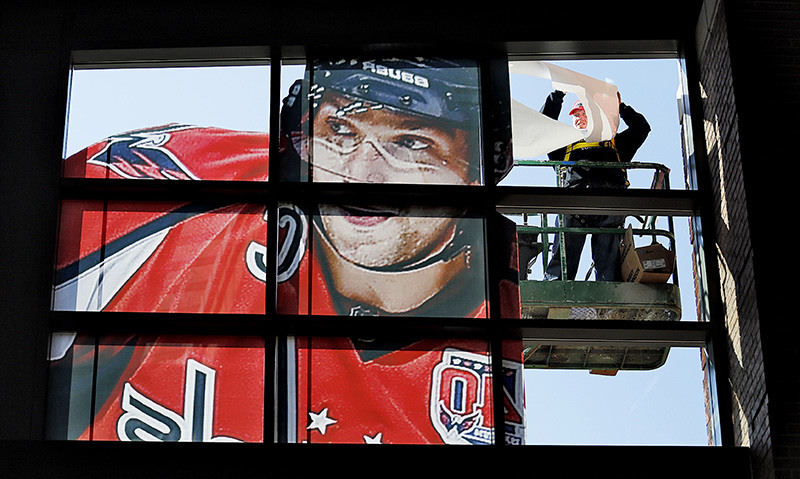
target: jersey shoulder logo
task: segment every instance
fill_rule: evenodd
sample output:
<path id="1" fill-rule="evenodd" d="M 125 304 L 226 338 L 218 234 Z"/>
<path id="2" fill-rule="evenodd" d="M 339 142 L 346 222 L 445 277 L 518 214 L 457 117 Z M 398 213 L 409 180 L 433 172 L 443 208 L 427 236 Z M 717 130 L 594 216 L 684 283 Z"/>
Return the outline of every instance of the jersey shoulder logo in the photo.
<path id="1" fill-rule="evenodd" d="M 200 179 L 194 175 L 166 145 L 169 141 L 173 132 L 194 128 L 192 125 L 169 125 L 167 126 L 133 131 L 125 134 L 115 135 L 106 139 L 103 148 L 88 159 L 87 163 L 104 167 L 109 169 L 121 177 L 129 179 L 142 179 L 147 178 L 156 179 L 195 180 Z"/>
<path id="2" fill-rule="evenodd" d="M 443 353 L 442 359 L 435 367 L 432 374 L 432 387 L 430 405 L 430 418 L 435 429 L 446 444 L 490 444 L 493 435 L 491 411 L 485 410 L 490 401 L 491 393 L 491 366 L 489 356 L 451 349 L 446 349 Z"/>
<path id="3" fill-rule="evenodd" d="M 443 441 L 448 444 L 492 444 L 494 437 L 494 420 L 491 406 L 492 386 L 492 374 L 491 357 L 487 354 L 478 354 L 450 348 L 444 351 L 441 360 L 435 367 L 432 373 L 430 408 L 430 418 L 433 426 Z M 524 435 L 524 417 L 521 413 L 522 396 L 521 373 L 521 364 L 504 360 L 504 380 L 505 440 L 507 444 L 522 444 Z"/>

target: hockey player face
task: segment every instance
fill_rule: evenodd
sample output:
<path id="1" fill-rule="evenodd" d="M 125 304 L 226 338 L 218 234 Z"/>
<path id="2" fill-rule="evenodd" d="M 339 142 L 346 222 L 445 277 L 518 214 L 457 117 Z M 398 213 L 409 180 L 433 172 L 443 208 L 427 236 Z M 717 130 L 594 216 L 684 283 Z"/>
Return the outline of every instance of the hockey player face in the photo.
<path id="1" fill-rule="evenodd" d="M 328 93 L 314 120 L 314 181 L 342 182 L 469 184 L 469 144 L 467 131 L 456 128 L 442 128 L 418 116 L 397 112 L 373 103 Z M 407 208 L 378 208 L 332 206 L 320 206 L 323 224 L 334 248 L 348 261 L 367 267 L 383 267 L 420 259 L 451 239 L 455 232 L 454 212 L 443 209 L 415 215 Z"/>
<path id="2" fill-rule="evenodd" d="M 426 209 L 422 212 L 415 212 L 408 208 L 374 208 L 320 205 L 321 220 L 334 248 L 344 258 L 352 263 L 371 268 L 395 265 L 421 259 L 437 251 L 437 245 L 446 245 L 455 234 L 455 223 L 454 212 L 443 209 L 433 211 Z"/>
<path id="3" fill-rule="evenodd" d="M 396 111 L 382 105 L 331 93 L 327 93 L 314 120 L 313 164 L 315 181 L 334 182 L 469 184 L 469 136 L 466 130 L 436 123 L 435 120 Z"/>

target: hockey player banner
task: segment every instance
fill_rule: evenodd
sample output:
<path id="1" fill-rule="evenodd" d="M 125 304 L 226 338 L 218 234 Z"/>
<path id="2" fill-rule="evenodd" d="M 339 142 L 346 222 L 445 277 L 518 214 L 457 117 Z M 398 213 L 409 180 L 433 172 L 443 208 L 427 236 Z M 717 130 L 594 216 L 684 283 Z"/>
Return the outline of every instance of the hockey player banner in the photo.
<path id="1" fill-rule="evenodd" d="M 54 290 L 54 310 L 96 311 L 219 313 L 265 313 L 265 284 L 249 263 L 257 259 L 248 248 L 251 243 L 265 244 L 266 234 L 265 208 L 260 205 L 230 205 L 71 200 L 63 202 L 59 240 L 57 268 Z"/>
<path id="2" fill-rule="evenodd" d="M 222 313 L 265 313 L 266 288 L 266 208 L 258 205 L 227 205 L 71 200 L 63 202 L 54 297 L 55 310 L 96 311 Z M 483 219 L 459 216 L 455 210 L 407 207 L 403 208 L 321 205 L 312 222 L 300 208 L 289 204 L 279 207 L 278 281 L 279 287 L 279 312 L 349 315 L 409 314 L 446 317 L 486 317 L 486 279 L 484 263 Z"/>
<path id="3" fill-rule="evenodd" d="M 267 284 L 277 281 L 277 313 L 290 314 L 487 318 L 489 310 L 485 261 L 484 218 L 463 217 L 460 211 L 406 207 L 398 210 L 376 205 L 313 205 L 309 211 L 284 203 L 278 207 L 277 278 L 267 277 L 267 208 L 263 205 L 67 200 L 63 202 L 54 290 L 54 310 L 265 314 Z M 340 181 L 457 184 L 480 184 L 482 175 L 476 66 L 417 58 L 401 69 L 397 60 L 353 63 L 342 72 L 319 62 L 308 78 L 328 76 L 330 95 L 316 88 L 316 106 L 302 110 L 297 130 L 281 131 L 281 171 L 312 165 L 311 180 Z M 92 432 L 74 437 L 131 440 L 261 440 L 259 419 L 231 426 L 220 417 L 229 401 L 244 405 L 259 404 L 263 414 L 263 343 L 254 347 L 225 342 L 219 351 L 201 340 L 178 347 L 174 338 L 131 338 L 107 347 L 104 337 L 96 348 L 83 349 L 80 335 L 52 356 L 53 367 L 79 372 L 74 358 L 96 363 L 98 376 L 88 381 L 97 390 Z M 413 367 L 415 352 L 428 351 L 424 368 L 411 368 L 404 384 L 386 374 L 371 373 L 382 360 L 360 353 L 369 349 L 342 337 L 329 364 L 346 363 L 327 383 L 304 354 L 321 345 L 283 344 L 291 385 L 276 385 L 294 395 L 297 382 L 309 377 L 312 393 L 333 398 L 341 384 L 367 382 L 387 392 L 383 399 L 402 396 L 404 385 L 414 380 L 422 394 L 393 412 L 392 427 L 374 431 L 386 435 L 388 442 L 446 443 L 456 435 L 467 442 L 485 440 L 491 420 L 484 372 L 477 382 L 452 375 L 455 360 L 470 362 L 471 375 L 490 363 L 486 345 L 448 341 L 428 345 L 382 344 L 386 359 L 407 358 Z M 268 135 L 175 123 L 118 134 L 71 156 L 65 163 L 65 175 L 92 178 L 266 180 Z M 502 231 L 501 315 L 506 318 L 520 317 L 514 225 Z M 323 409 L 293 395 L 285 412 L 299 428 L 311 407 L 318 425 L 327 422 Z M 261 355 L 261 389 L 246 389 L 252 371 L 239 369 L 241 364 L 259 364 L 254 356 Z M 440 421 L 448 432 L 438 433 L 431 415 L 435 409 L 450 419 Z M 325 109 L 327 98 L 349 97 L 332 111 Z M 434 383 L 439 374 L 461 392 L 452 397 L 443 382 Z M 403 438 L 401 430 L 411 428 L 426 432 Z M 482 425 L 466 419 L 480 409 Z M 126 364 L 123 373 L 111 374 L 113 364 Z M 305 154 L 324 155 L 321 167 Z M 282 113 L 291 113 L 291 91 Z M 357 99 L 366 89 L 379 96 Z M 519 362 L 520 351 L 505 358 Z M 364 169 L 367 156 L 376 169 Z M 328 404 L 330 414 L 342 404 Z M 387 94 L 403 90 L 401 98 Z"/>
<path id="4" fill-rule="evenodd" d="M 465 340 L 428 340 L 405 343 L 397 340 L 374 339 L 370 340 L 338 338 L 297 338 L 295 355 L 297 375 L 297 436 L 291 439 L 298 442 L 409 444 L 435 443 L 485 445 L 494 443 L 493 395 L 491 358 L 487 341 Z M 507 444 L 523 443 L 522 375 L 521 354 L 519 347 L 508 344 L 504 349 L 504 404 Z"/>
<path id="5" fill-rule="evenodd" d="M 321 182 L 352 182 L 430 184 L 482 184 L 481 120 L 479 74 L 476 62 L 426 58 L 392 59 L 356 59 L 316 60 L 301 80 L 297 79 L 284 103 L 282 114 L 282 152 L 294 158 L 282 171 L 285 179 Z"/>
<path id="6" fill-rule="evenodd" d="M 177 180 L 242 180 L 265 181 L 268 173 L 268 135 L 264 133 L 231 131 L 218 128 L 204 128 L 183 124 L 168 124 L 115 134 L 75 154 L 65 162 L 64 177 Z M 190 151 L 190 157 L 186 159 L 185 154 Z"/>
<path id="7" fill-rule="evenodd" d="M 296 71 L 295 84 L 289 89 L 281 116 L 281 156 L 292 158 L 281 166 L 285 178 L 327 182 L 474 184 L 482 183 L 482 162 L 479 70 L 475 61 L 425 58 L 403 59 L 316 60 L 311 71 Z M 268 118 L 269 108 L 264 104 L 264 116 L 240 131 L 222 126 L 243 124 L 237 117 L 247 117 L 253 106 L 247 103 L 242 113 L 231 112 L 232 105 L 244 103 L 240 96 L 211 110 L 228 114 L 217 122 L 191 107 L 192 103 L 159 99 L 163 92 L 175 88 L 182 69 L 156 69 L 143 69 L 132 74 L 151 84 L 161 78 L 160 91 L 148 93 L 143 89 L 130 90 L 128 82 L 114 71 L 77 71 L 72 86 L 73 103 L 68 131 L 69 145 L 90 133 L 108 131 L 104 139 L 84 150 L 73 153 L 69 147 L 63 175 L 67 177 L 178 180 L 232 180 L 263 181 L 267 179 L 269 134 L 262 118 Z M 108 95 L 103 107 L 87 90 L 94 84 L 95 96 Z M 109 132 L 103 123 L 119 124 L 125 128 Z M 108 116 L 108 111 L 117 112 L 114 119 L 91 122 Z M 192 92 L 178 91 L 177 97 L 191 96 Z M 94 76 L 111 76 L 104 81 L 94 80 Z M 263 88 L 255 89 L 268 91 L 268 74 Z M 225 97 L 216 90 L 210 98 Z M 195 103 L 207 104 L 207 95 Z M 205 69 L 197 69 L 197 75 L 205 75 Z M 157 122 L 164 117 L 173 123 Z"/>
<path id="8" fill-rule="evenodd" d="M 78 336 L 63 358 L 51 363 L 51 384 L 49 398 L 48 436 L 53 439 L 104 440 L 108 441 L 259 442 L 263 440 L 263 415 L 265 360 L 264 340 L 255 338 L 197 337 L 160 336 L 156 337 L 100 337 L 96 345 L 93 337 Z"/>
<path id="9" fill-rule="evenodd" d="M 448 317 L 486 317 L 486 279 L 483 255 L 484 246 L 482 218 L 463 217 L 456 210 L 413 207 L 350 206 L 322 204 L 313 220 L 315 257 L 313 268 L 314 284 L 326 283 L 326 290 L 314 286 L 312 294 L 312 311 L 316 314 L 360 315 L 410 315 Z"/>
<path id="10" fill-rule="evenodd" d="M 165 180 L 214 179 L 229 179 L 232 172 L 225 164 L 233 158 L 256 157 L 251 174 L 236 168 L 241 180 L 266 180 L 269 119 L 270 67 L 268 59 L 251 59 L 242 65 L 174 67 L 137 62 L 133 68 L 120 67 L 88 68 L 77 65 L 72 68 L 69 84 L 69 108 L 67 114 L 65 156 L 69 157 L 81 151 L 83 165 L 65 165 L 64 175 L 68 177 L 99 178 L 152 178 Z M 189 125 L 214 127 L 201 135 L 181 134 Z M 184 163 L 185 156 L 179 153 L 189 147 L 202 157 Z M 213 135 L 205 135 L 210 130 L 216 131 Z"/>

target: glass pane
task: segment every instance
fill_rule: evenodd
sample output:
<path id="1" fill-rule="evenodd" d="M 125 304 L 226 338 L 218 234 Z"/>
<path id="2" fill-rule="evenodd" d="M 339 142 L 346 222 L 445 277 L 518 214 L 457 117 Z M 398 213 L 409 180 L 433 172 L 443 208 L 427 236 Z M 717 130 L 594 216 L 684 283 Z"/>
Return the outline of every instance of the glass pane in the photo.
<path id="1" fill-rule="evenodd" d="M 91 311 L 245 313 L 265 313 L 265 276 L 260 273 L 258 258 L 262 259 L 266 236 L 265 207 L 257 205 L 241 204 L 224 206 L 216 205 L 118 201 L 88 201 L 71 200 L 63 202 L 53 306 L 54 310 Z"/>
<path id="2" fill-rule="evenodd" d="M 305 82 L 301 81 L 300 71 L 293 71 L 298 80 L 283 103 L 282 126 L 285 143 L 292 146 L 285 149 L 300 165 L 287 164 L 283 170 L 285 179 L 324 182 L 340 182 L 458 184 L 481 184 L 481 124 L 479 72 L 476 61 L 456 61 L 437 58 L 388 59 L 353 59 L 333 61 L 314 60 L 311 71 L 304 72 Z"/>
<path id="3" fill-rule="evenodd" d="M 710 416 L 706 408 L 710 397 L 704 370 L 703 351 L 696 348 L 647 348 L 639 346 L 594 347 L 575 345 L 540 345 L 526 347 L 525 374 L 526 444 L 602 445 L 710 445 Z M 577 364 L 583 351 L 584 365 Z M 546 354 L 550 356 L 547 365 L 543 360 Z"/>
<path id="4" fill-rule="evenodd" d="M 371 339 L 321 338 L 296 338 L 289 350 L 289 366 L 297 383 L 290 385 L 290 404 L 296 404 L 296 419 L 290 413 L 289 424 L 296 424 L 296 437 L 289 436 L 289 442 L 305 442 L 399 444 L 492 444 L 494 440 L 491 358 L 487 341 L 476 340 L 434 340 L 412 341 Z M 523 441 L 521 369 L 519 342 L 505 347 L 506 406 L 507 442 L 518 444 Z"/>
<path id="5" fill-rule="evenodd" d="M 49 409 L 57 413 L 51 415 L 50 421 L 64 421 L 58 416 L 69 416 L 69 428 L 57 437 L 64 439 L 121 441 L 162 441 L 259 442 L 263 440 L 263 418 L 265 359 L 264 340 L 255 338 L 106 336 L 100 338 L 96 357 L 93 338 L 79 336 L 61 356 L 51 357 L 51 385 L 59 383 L 72 385 L 67 395 L 61 394 L 56 401 L 51 389 Z M 94 394 L 94 412 L 91 414 L 92 396 Z"/>
<path id="6" fill-rule="evenodd" d="M 86 440 L 90 439 L 89 428 L 91 421 L 91 411 L 95 358 L 95 340 L 93 336 L 79 335 L 73 332 L 56 332 L 51 335 L 50 345 L 46 429 L 46 438 L 54 440 L 77 439 Z"/>
<path id="7" fill-rule="evenodd" d="M 696 279 L 700 277 L 700 265 L 695 264 L 693 237 L 690 233 L 691 226 L 689 217 L 653 217 L 585 215 L 526 214 L 509 216 L 517 225 L 520 265 L 520 288 L 523 317 L 541 319 L 607 319 L 697 321 L 701 315 L 697 310 L 703 303 Z M 564 250 L 565 262 L 561 256 L 561 232 L 567 245 Z"/>
<path id="8" fill-rule="evenodd" d="M 343 206 L 335 205 L 320 205 L 318 213 L 313 216 L 314 240 L 310 245 L 315 260 L 311 269 L 311 313 L 328 315 L 396 315 L 450 317 L 487 317 L 483 219 L 459 216 L 459 211 L 444 208 Z"/>
<path id="9" fill-rule="evenodd" d="M 685 189 L 682 117 L 675 100 L 680 88 L 679 64 L 676 59 L 627 59 L 544 62 L 534 61 L 511 61 L 509 65 L 512 106 L 512 130 L 516 165 L 501 185 L 558 186 L 557 161 L 578 161 L 585 164 L 563 168 L 561 186 L 578 187 L 624 188 Z M 616 166 L 620 161 L 627 163 L 624 170 Z M 614 144 L 603 143 L 614 138 Z"/>
<path id="10" fill-rule="evenodd" d="M 268 150 L 270 73 L 268 65 L 214 67 L 76 69 L 72 71 L 65 151 L 64 177 L 205 180 L 266 180 L 268 168 Z"/>

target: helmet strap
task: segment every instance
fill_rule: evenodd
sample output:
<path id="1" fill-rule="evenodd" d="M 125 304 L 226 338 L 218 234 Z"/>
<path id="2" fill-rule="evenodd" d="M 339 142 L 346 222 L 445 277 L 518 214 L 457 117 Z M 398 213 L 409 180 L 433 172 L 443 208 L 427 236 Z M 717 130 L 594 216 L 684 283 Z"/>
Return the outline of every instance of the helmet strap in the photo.
<path id="1" fill-rule="evenodd" d="M 456 254 L 431 263 L 424 261 L 420 262 L 425 266 L 396 271 L 375 270 L 358 265 L 342 257 L 336 250 L 318 224 L 314 222 L 319 234 L 315 235 L 328 262 L 336 291 L 348 298 L 366 304 L 373 305 L 389 313 L 405 313 L 418 308 L 440 291 L 455 277 L 469 268 L 470 248 L 463 248 Z"/>

